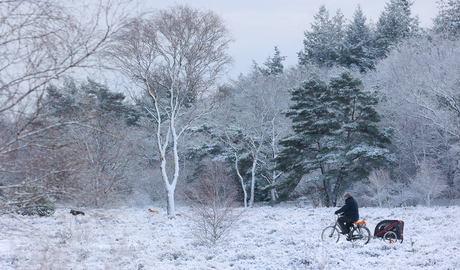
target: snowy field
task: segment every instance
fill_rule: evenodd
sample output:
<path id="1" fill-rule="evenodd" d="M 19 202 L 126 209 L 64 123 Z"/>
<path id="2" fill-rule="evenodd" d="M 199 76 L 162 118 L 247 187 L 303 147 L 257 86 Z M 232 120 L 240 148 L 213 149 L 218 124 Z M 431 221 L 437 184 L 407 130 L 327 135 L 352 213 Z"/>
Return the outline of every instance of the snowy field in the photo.
<path id="1" fill-rule="evenodd" d="M 326 245 L 320 241 L 322 229 L 334 221 L 334 208 L 317 208 L 285 206 L 261 206 L 246 210 L 237 227 L 232 230 L 226 240 L 214 246 L 201 246 L 191 232 L 192 222 L 187 216 L 188 207 L 177 207 L 178 218 L 168 219 L 161 208 L 159 214 L 149 212 L 145 209 L 133 208 L 107 210 L 84 209 L 86 216 L 72 216 L 67 209 L 58 209 L 52 218 L 12 216 L 2 216 L 0 222 L 0 269 L 74 269 L 131 269 L 135 270 L 148 269 L 308 269 L 460 269 L 460 207 L 424 207 L 385 209 L 375 208 L 361 208 L 360 212 L 372 234 L 378 222 L 385 219 L 397 219 L 405 221 L 404 243 L 388 244 L 378 239 L 372 239 L 368 245 L 349 243 L 342 236 L 338 243 Z"/>

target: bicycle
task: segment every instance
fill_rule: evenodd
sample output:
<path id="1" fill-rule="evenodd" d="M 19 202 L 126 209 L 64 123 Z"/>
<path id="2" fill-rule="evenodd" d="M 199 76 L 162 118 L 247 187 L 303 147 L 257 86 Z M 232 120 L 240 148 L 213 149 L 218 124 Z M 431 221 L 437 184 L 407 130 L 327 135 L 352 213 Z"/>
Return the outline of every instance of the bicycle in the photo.
<path id="1" fill-rule="evenodd" d="M 355 242 L 356 241 L 363 241 L 365 245 L 370 241 L 371 237 L 370 230 L 366 226 L 365 220 L 361 220 L 363 221 L 353 223 L 353 226 L 347 236 L 347 241 Z M 338 223 L 338 218 L 341 217 L 341 214 L 337 214 L 337 218 L 333 226 L 328 226 L 323 230 L 321 238 L 323 242 L 329 242 L 333 243 L 339 241 L 341 233 L 339 229 L 340 227 Z"/>

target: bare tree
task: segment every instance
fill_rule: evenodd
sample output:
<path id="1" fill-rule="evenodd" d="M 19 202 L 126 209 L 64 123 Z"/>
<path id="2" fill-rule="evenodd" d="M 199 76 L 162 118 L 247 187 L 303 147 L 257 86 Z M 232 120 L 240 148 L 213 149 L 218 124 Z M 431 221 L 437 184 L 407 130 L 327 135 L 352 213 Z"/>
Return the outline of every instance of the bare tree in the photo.
<path id="1" fill-rule="evenodd" d="M 45 87 L 52 81 L 76 68 L 94 67 L 96 63 L 94 57 L 111 42 L 114 34 L 127 16 L 128 10 L 123 7 L 130 1 L 111 1 L 107 0 L 89 1 L 81 1 L 77 7 L 60 1 L 44 0 L 19 0 L 17 1 L 2 1 L 0 8 L 0 19 L 1 23 L 0 34 L 0 73 L 1 77 L 0 86 L 0 113 L 12 112 L 21 105 L 26 105 L 29 97 L 33 103 L 43 95 Z"/>
<path id="2" fill-rule="evenodd" d="M 388 171 L 382 169 L 378 169 L 371 172 L 370 176 L 368 177 L 369 183 L 367 186 L 367 190 L 371 193 L 371 200 L 376 202 L 379 207 L 382 207 L 386 202 L 389 208 L 390 206 L 390 200 L 392 192 L 394 187 L 394 183 L 392 180 Z"/>
<path id="3" fill-rule="evenodd" d="M 37 125 L 41 111 L 41 106 L 47 85 L 67 74 L 90 69 L 99 66 L 98 56 L 113 39 L 114 35 L 127 17 L 129 13 L 131 0 L 64 1 L 46 0 L 19 0 L 15 1 L 0 1 L 0 119 L 2 123 L 2 138 L 0 142 L 0 170 L 4 176 L 5 187 L 19 183 L 43 188 L 43 181 L 50 172 L 39 166 L 32 168 L 28 164 L 34 164 L 46 150 L 43 143 L 43 134 L 56 126 L 62 126 L 63 123 L 47 125 Z M 31 148 L 39 149 L 34 155 L 28 156 Z"/>
<path id="4" fill-rule="evenodd" d="M 136 133 L 134 126 L 139 118 L 138 112 L 133 109 L 131 105 L 124 103 L 125 95 L 121 93 L 116 93 L 109 90 L 107 86 L 99 84 L 91 80 L 78 84 L 70 79 L 62 88 L 49 87 L 46 102 L 49 121 L 74 121 L 80 124 L 68 126 L 53 134 L 54 142 L 61 141 L 62 146 L 57 150 L 61 155 L 60 163 L 66 164 L 71 163 L 70 167 L 74 169 L 71 175 L 75 177 L 71 184 L 78 188 L 80 201 L 87 205 L 102 206 L 109 202 L 113 202 L 130 191 L 129 176 L 140 159 L 131 146 Z M 65 187 L 61 184 L 66 179 L 54 179 L 61 189 Z"/>
<path id="5" fill-rule="evenodd" d="M 136 178 L 133 174 L 139 159 L 132 146 L 132 137 L 136 137 L 134 128 L 126 127 L 120 120 L 107 117 L 104 123 L 88 123 L 88 125 L 94 125 L 94 128 L 77 126 L 73 126 L 64 133 L 60 134 L 69 144 L 60 151 L 66 153 L 66 158 L 63 162 L 71 163 L 73 181 L 70 187 L 75 190 L 72 195 L 81 205 L 101 207 L 112 203 L 116 203 L 131 192 L 132 178 Z M 65 186 L 59 186 L 61 191 L 65 190 Z M 62 183 L 64 179 L 58 179 L 62 181 L 58 181 Z"/>
<path id="6" fill-rule="evenodd" d="M 226 235 L 238 220 L 242 213 L 235 210 L 234 204 L 236 196 L 236 187 L 235 183 L 231 181 L 227 171 L 226 163 L 216 161 L 207 163 L 203 172 L 195 185 L 191 186 L 187 195 L 189 201 L 194 213 L 190 218 L 193 220 L 196 227 L 194 233 L 197 238 L 204 243 L 215 244 Z"/>
<path id="7" fill-rule="evenodd" d="M 236 109 L 227 109 L 238 113 L 234 117 L 234 125 L 241 129 L 245 136 L 247 143 L 247 147 L 250 152 L 252 160 L 251 173 L 251 184 L 249 205 L 252 206 L 254 202 L 254 198 L 256 177 L 260 175 L 270 186 L 275 184 L 283 173 L 275 169 L 277 165 L 275 159 L 280 151 L 278 141 L 292 130 L 289 123 L 281 112 L 289 107 L 290 96 L 287 90 L 297 82 L 290 81 L 288 76 L 282 73 L 269 75 L 265 75 L 256 69 L 252 73 L 247 76 L 240 76 L 238 81 L 234 82 L 236 90 L 230 105 Z M 271 201 L 276 201 L 276 189 L 272 187 L 270 190 Z"/>
<path id="8" fill-rule="evenodd" d="M 175 6 L 169 9 L 157 12 L 147 17 L 135 19 L 128 23 L 120 34 L 118 45 L 113 48 L 113 55 L 122 70 L 143 92 L 143 97 L 139 99 L 148 113 L 155 131 L 156 143 L 159 152 L 161 173 L 167 194 L 167 211 L 169 216 L 175 216 L 174 195 L 176 186 L 179 176 L 179 140 L 184 131 L 198 118 L 211 112 L 215 104 L 215 98 L 219 93 L 218 83 L 220 77 L 226 70 L 227 65 L 231 63 L 231 58 L 227 55 L 226 51 L 232 40 L 221 18 L 212 12 L 195 10 L 187 6 Z"/>
<path id="9" fill-rule="evenodd" d="M 415 178 L 411 179 L 411 187 L 415 193 L 420 194 L 428 207 L 430 207 L 432 200 L 438 197 L 441 193 L 447 189 L 446 181 L 442 176 L 440 171 L 437 167 L 437 165 L 434 161 L 426 160 L 421 160 L 420 167 Z"/>
<path id="10" fill-rule="evenodd" d="M 244 143 L 242 142 L 241 135 L 239 131 L 232 130 L 227 128 L 224 133 L 219 136 L 221 141 L 227 149 L 226 150 L 230 156 L 230 160 L 233 159 L 234 167 L 236 173 L 238 177 L 239 182 L 240 182 L 243 193 L 243 197 L 244 207 L 247 208 L 248 204 L 248 192 L 247 192 L 245 180 L 240 170 L 240 160 L 247 157 L 248 153 L 246 153 L 244 147 Z"/>

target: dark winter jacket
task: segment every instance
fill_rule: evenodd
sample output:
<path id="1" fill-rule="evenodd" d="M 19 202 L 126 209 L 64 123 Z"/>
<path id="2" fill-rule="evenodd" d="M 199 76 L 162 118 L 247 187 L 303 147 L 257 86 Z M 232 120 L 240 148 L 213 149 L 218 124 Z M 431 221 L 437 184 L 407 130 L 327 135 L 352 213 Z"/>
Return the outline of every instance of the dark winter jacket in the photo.
<path id="1" fill-rule="evenodd" d="M 348 197 L 345 201 L 345 205 L 343 206 L 335 212 L 335 214 L 342 213 L 351 219 L 355 222 L 359 220 L 358 204 L 354 198 L 352 197 Z"/>

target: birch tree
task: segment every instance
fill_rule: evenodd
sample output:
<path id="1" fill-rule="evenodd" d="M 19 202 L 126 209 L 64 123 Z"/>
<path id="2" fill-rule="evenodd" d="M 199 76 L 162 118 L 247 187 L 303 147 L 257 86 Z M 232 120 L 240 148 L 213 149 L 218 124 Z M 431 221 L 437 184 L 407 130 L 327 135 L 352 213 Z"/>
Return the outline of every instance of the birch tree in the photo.
<path id="1" fill-rule="evenodd" d="M 195 120 L 211 112 L 219 95 L 219 80 L 226 71 L 226 67 L 231 63 L 231 58 L 227 53 L 228 46 L 233 41 L 228 30 L 219 16 L 209 11 L 200 11 L 187 6 L 175 6 L 165 10 L 159 11 L 149 15 L 134 19 L 125 25 L 118 38 L 120 43 L 113 47 L 112 55 L 121 69 L 138 88 L 142 90 L 142 95 L 138 100 L 143 106 L 151 120 L 160 160 L 159 165 L 167 196 L 167 212 L 170 217 L 175 216 L 175 204 L 174 195 L 180 171 L 179 160 L 179 147 L 181 135 L 188 129 Z"/>
<path id="2" fill-rule="evenodd" d="M 252 73 L 247 76 L 240 76 L 239 80 L 235 82 L 236 91 L 231 103 L 239 114 L 235 119 L 234 123 L 244 132 L 248 151 L 251 153 L 251 185 L 250 201 L 249 205 L 252 206 L 255 200 L 254 196 L 256 184 L 256 180 L 259 180 L 258 186 L 262 187 L 266 186 L 270 191 L 270 199 L 274 202 L 277 196 L 274 186 L 283 173 L 276 169 L 277 162 L 273 160 L 277 157 L 280 151 L 279 142 L 283 136 L 287 135 L 291 130 L 289 123 L 285 119 L 282 110 L 287 109 L 289 102 L 288 88 L 296 84 L 289 80 L 287 75 L 281 72 L 275 73 L 263 72 L 271 69 L 267 60 L 266 70 L 255 67 Z M 275 57 L 279 56 L 279 51 L 275 50 Z M 267 184 L 262 184 L 264 180 Z M 241 117 L 242 113 L 245 117 Z"/>

